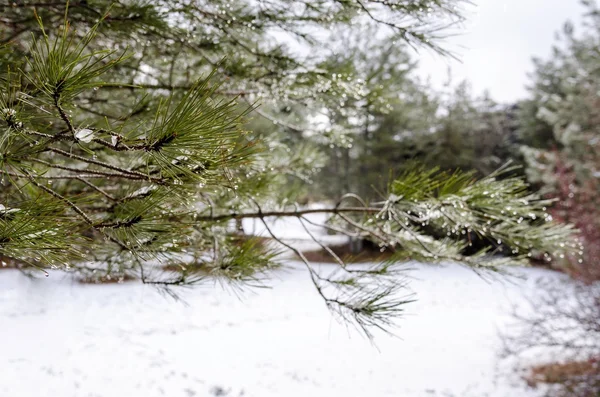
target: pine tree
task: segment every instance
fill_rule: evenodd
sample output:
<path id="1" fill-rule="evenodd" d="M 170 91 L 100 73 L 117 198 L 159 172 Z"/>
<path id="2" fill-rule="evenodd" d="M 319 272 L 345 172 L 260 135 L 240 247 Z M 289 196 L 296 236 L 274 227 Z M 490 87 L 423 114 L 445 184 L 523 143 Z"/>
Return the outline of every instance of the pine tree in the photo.
<path id="1" fill-rule="evenodd" d="M 435 114 L 435 105 L 427 103 L 431 97 L 425 87 L 414 77 L 415 61 L 410 55 L 408 46 L 388 41 L 374 43 L 372 39 L 376 32 L 365 30 L 358 33 L 351 32 L 341 40 L 342 52 L 333 55 L 323 64 L 326 68 L 354 76 L 362 82 L 362 89 L 358 96 L 344 101 L 344 105 L 330 110 L 330 128 L 340 131 L 339 145 L 333 145 L 327 166 L 320 181 L 325 191 L 337 195 L 341 191 L 357 193 L 366 198 L 378 197 L 378 193 L 386 190 L 390 171 L 395 171 L 404 164 L 403 157 L 410 149 L 397 142 L 398 138 L 406 134 L 413 134 L 421 139 L 427 134 Z"/>
<path id="2" fill-rule="evenodd" d="M 315 287 L 330 309 L 369 332 L 370 327 L 386 327 L 408 302 L 396 293 L 402 289 L 397 263 L 411 259 L 429 262 L 456 261 L 477 269 L 497 269 L 500 263 L 526 260 L 534 251 L 555 255 L 577 248 L 569 227 L 551 222 L 545 208 L 551 203 L 530 192 L 524 180 L 507 176 L 502 170 L 477 181 L 471 173 L 452 173 L 421 169 L 408 171 L 389 183 L 382 201 L 367 203 L 357 195 L 340 193 L 339 202 L 326 209 L 304 209 L 298 206 L 289 182 L 291 177 L 313 172 L 314 162 L 309 147 L 281 159 L 290 149 L 272 135 L 249 131 L 246 119 L 258 113 L 290 130 L 310 129 L 310 115 L 349 97 L 360 99 L 361 82 L 323 67 L 322 59 L 301 59 L 273 38 L 273 31 L 285 31 L 310 46 L 322 45 L 316 28 L 336 29 L 362 23 L 381 27 L 384 38 L 444 52 L 434 39 L 439 28 L 449 21 L 460 20 L 458 1 L 423 0 L 415 2 L 393 1 L 219 1 L 118 2 L 94 1 L 40 3 L 24 1 L 1 5 L 0 32 L 4 46 L 1 61 L 0 120 L 0 256 L 34 269 L 61 268 L 92 277 L 120 279 L 130 276 L 174 294 L 176 286 L 193 285 L 214 277 L 239 285 L 260 285 L 277 264 L 277 251 L 263 241 L 233 233 L 229 223 L 252 218 L 263 224 L 272 239 L 299 256 L 306 266 Z M 393 259 L 367 268 L 350 268 L 336 256 L 339 271 L 327 276 L 317 271 L 301 252 L 272 232 L 267 220 L 276 217 L 295 217 L 305 226 L 311 213 L 327 213 L 331 219 L 321 227 L 369 239 L 396 252 Z M 476 234 L 495 243 L 488 248 L 466 256 L 464 235 Z M 295 125 L 275 119 L 282 104 L 297 112 Z M 268 106 L 255 109 L 263 99 Z M 307 228 L 307 235 L 322 244 Z"/>
<path id="3" fill-rule="evenodd" d="M 529 381 L 532 386 L 543 385 L 551 396 L 598 396 L 600 392 L 600 374 L 598 365 L 600 356 L 600 221 L 600 207 L 598 203 L 600 159 L 598 155 L 600 139 L 600 8 L 597 1 L 587 0 L 581 2 L 585 8 L 582 26 L 576 28 L 567 22 L 551 55 L 546 59 L 536 59 L 529 98 L 521 104 L 520 129 L 521 138 L 525 144 L 522 149 L 527 165 L 525 169 L 529 180 L 542 188 L 547 197 L 557 197 L 558 201 L 550 213 L 557 219 L 575 224 L 583 246 L 578 254 L 546 260 L 571 275 L 573 279 L 539 282 L 541 293 L 529 302 L 537 310 L 527 313 L 516 313 L 516 333 L 506 336 L 507 353 L 519 359 L 533 351 L 548 350 L 555 361 L 531 368 Z"/>
<path id="4" fill-rule="evenodd" d="M 578 33 L 571 23 L 566 23 L 560 38 L 561 42 L 557 43 L 550 58 L 546 60 L 536 59 L 530 98 L 523 103 L 520 118 L 521 128 L 519 132 L 525 144 L 521 149 L 527 164 L 526 170 L 529 180 L 538 185 L 547 196 L 559 198 L 561 202 L 553 208 L 553 214 L 559 219 L 573 223 L 579 228 L 585 247 L 581 256 L 571 257 L 568 265 L 561 261 L 556 264 L 570 270 L 572 274 L 587 280 L 596 280 L 600 278 L 600 233 L 598 227 L 600 223 L 600 209 L 596 198 L 600 185 L 598 181 L 600 166 L 600 158 L 598 154 L 600 130 L 600 57 L 597 50 L 600 44 L 600 8 L 595 1 L 583 1 L 586 10 L 582 30 Z"/>

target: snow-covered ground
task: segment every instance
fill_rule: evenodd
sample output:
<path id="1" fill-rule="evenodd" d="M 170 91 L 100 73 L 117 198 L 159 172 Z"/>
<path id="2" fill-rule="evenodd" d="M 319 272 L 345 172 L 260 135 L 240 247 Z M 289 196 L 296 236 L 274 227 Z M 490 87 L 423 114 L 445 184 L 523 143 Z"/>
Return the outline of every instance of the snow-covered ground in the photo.
<path id="1" fill-rule="evenodd" d="M 211 284 L 178 291 L 185 303 L 160 295 L 155 288 L 133 282 L 119 285 L 81 285 L 66 274 L 54 272 L 48 277 L 29 279 L 15 270 L 0 270 L 0 397 L 202 397 L 206 396 L 253 397 L 370 397 L 389 396 L 524 397 L 537 395 L 500 364 L 501 339 L 498 334 L 510 321 L 511 305 L 524 306 L 523 294 L 535 294 L 535 280 L 541 277 L 559 278 L 557 274 L 536 269 L 517 269 L 522 278 L 498 278 L 485 280 L 466 268 L 456 265 L 439 266 L 412 264 L 410 288 L 418 300 L 407 308 L 407 314 L 399 323 L 394 336 L 378 333 L 373 344 L 359 333 L 334 319 L 312 286 L 306 270 L 298 263 L 288 259 L 284 268 L 276 272 L 269 288 L 240 291 Z M 302 249 L 318 248 L 296 218 L 284 220 L 269 220 L 271 231 Z M 322 229 L 306 224 L 311 233 L 330 245 L 346 242 L 346 237 L 325 235 Z M 243 225 L 247 234 L 268 235 L 262 222 L 250 220 Z M 327 221 L 324 214 L 312 214 L 310 220 L 318 224 Z"/>
<path id="2" fill-rule="evenodd" d="M 307 273 L 296 263 L 289 262 L 289 267 L 277 273 L 270 289 L 250 290 L 241 294 L 212 285 L 183 291 L 184 304 L 158 294 L 152 287 L 131 283 L 119 285 L 80 285 L 62 273 L 53 273 L 49 278 L 29 279 L 14 270 L 0 270 L 0 397 L 39 397 L 96 396 L 100 397 L 207 396 L 305 397 L 310 396 L 343 397 L 388 396 L 534 396 L 515 377 L 511 378 L 498 369 L 500 342 L 497 331 L 506 325 L 511 304 L 520 302 L 522 293 L 533 289 L 535 279 L 542 275 L 554 277 L 551 273 L 533 269 L 520 270 L 527 280 L 485 281 L 469 270 L 456 265 L 440 266 L 413 265 L 411 288 L 417 293 L 418 301 L 410 306 L 409 313 L 399 324 L 395 337 L 378 334 L 373 345 L 363 337 L 334 320 L 311 286 Z"/>

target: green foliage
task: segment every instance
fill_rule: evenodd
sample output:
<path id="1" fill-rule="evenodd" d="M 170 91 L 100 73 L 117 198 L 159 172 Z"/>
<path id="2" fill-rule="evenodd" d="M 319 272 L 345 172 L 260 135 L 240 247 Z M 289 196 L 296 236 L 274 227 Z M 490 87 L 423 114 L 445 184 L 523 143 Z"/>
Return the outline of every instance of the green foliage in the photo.
<path id="1" fill-rule="evenodd" d="M 600 88 L 600 55 L 597 50 L 600 43 L 600 12 L 594 2 L 589 2 L 586 7 L 584 31 L 578 35 L 571 24 L 567 23 L 562 36 L 562 43 L 556 45 L 551 58 L 546 61 L 539 59 L 535 61 L 536 70 L 533 79 L 531 99 L 524 103 L 521 118 L 522 127 L 520 132 L 526 145 L 544 150 L 530 160 L 543 162 L 543 156 L 552 157 L 547 150 L 560 149 L 569 157 L 581 180 L 589 178 L 595 171 L 594 164 L 598 164 L 599 160 L 596 154 L 597 138 L 600 134 L 600 115 L 598 111 L 598 92 Z M 532 167 L 532 178 L 536 177 L 534 167 Z"/>
<path id="2" fill-rule="evenodd" d="M 537 185 L 544 194 L 560 200 L 551 211 L 557 219 L 575 224 L 585 245 L 578 255 L 555 264 L 586 280 L 597 280 L 600 276 L 600 269 L 597 264 L 600 256 L 600 235 L 598 231 L 600 215 L 597 198 L 600 187 L 598 180 L 600 165 L 599 149 L 600 145 L 600 54 L 598 50 L 600 43 L 600 10 L 595 1 L 583 2 L 586 11 L 581 32 L 576 31 L 570 23 L 565 24 L 564 31 L 548 60 L 536 60 L 530 98 L 522 104 L 520 135 L 524 144 L 521 149 L 526 165 L 527 178 Z"/>
<path id="3" fill-rule="evenodd" d="M 514 108 L 498 105 L 488 98 L 474 98 L 467 83 L 463 82 L 448 92 L 435 92 L 415 76 L 416 65 L 404 47 L 389 43 L 381 44 L 364 43 L 352 36 L 345 48 L 344 56 L 335 56 L 329 62 L 347 74 L 358 76 L 363 83 L 357 98 L 344 98 L 344 105 L 333 113 L 333 129 L 342 127 L 346 132 L 343 141 L 333 151 L 322 182 L 324 192 L 334 196 L 336 191 L 345 190 L 354 192 L 369 198 L 379 198 L 390 180 L 416 163 L 448 170 L 476 170 L 479 176 L 484 176 L 501 167 L 503 163 L 517 158 L 516 116 Z"/>
<path id="4" fill-rule="evenodd" d="M 12 57 L 0 72 L 0 172 L 2 176 L 0 223 L 0 254 L 38 267 L 59 266 L 99 278 L 136 278 L 174 295 L 173 287 L 200 283 L 209 277 L 232 281 L 234 285 L 262 285 L 278 254 L 271 242 L 289 249 L 304 261 L 315 287 L 330 308 L 368 332 L 372 326 L 387 328 L 410 300 L 400 296 L 404 285 L 396 262 L 415 258 L 431 261 L 458 261 L 479 268 L 493 268 L 510 255 L 517 259 L 535 249 L 551 255 L 577 248 L 568 227 L 553 224 L 544 212 L 545 201 L 530 193 L 522 180 L 494 174 L 475 183 L 473 175 L 420 170 L 406 173 L 386 187 L 382 201 L 369 204 L 351 193 L 328 209 L 303 209 L 297 203 L 324 161 L 324 151 L 315 152 L 317 145 L 339 142 L 359 130 L 370 140 L 377 129 L 361 129 L 372 114 L 382 119 L 401 101 L 396 91 L 419 89 L 405 79 L 407 56 L 393 44 L 380 45 L 377 59 L 364 54 L 335 63 L 330 56 L 301 59 L 283 45 L 267 40 L 274 29 L 285 30 L 314 49 L 320 45 L 319 33 L 310 29 L 343 29 L 352 24 L 364 24 L 387 40 L 438 49 L 433 32 L 444 19 L 461 20 L 454 1 L 426 0 L 411 3 L 368 1 L 267 2 L 221 1 L 116 3 L 108 12 L 108 3 L 101 0 L 38 8 L 35 14 L 26 1 L 4 9 L 3 19 L 20 22 L 17 26 L 0 22 L 2 36 L 15 54 L 29 60 L 22 65 Z M 378 263 L 369 268 L 352 268 L 340 261 L 334 275 L 324 276 L 296 249 L 269 228 L 271 218 L 295 217 L 305 226 L 307 236 L 324 245 L 306 225 L 312 213 L 325 213 L 330 219 L 318 227 L 369 240 L 396 251 L 395 263 Z M 485 249 L 469 254 L 465 249 L 467 232 L 497 241 L 505 250 L 502 258 Z M 247 238 L 231 225 L 247 219 L 261 222 L 271 237 L 268 244 Z M 313 119 L 324 113 L 332 129 L 325 138 Z M 32 33 L 31 46 L 21 38 L 24 32 Z M 394 124 L 389 117 L 377 130 Z M 255 99 L 266 105 L 255 109 Z M 262 116 L 249 122 L 249 114 Z"/>
<path id="5" fill-rule="evenodd" d="M 28 68 L 27 79 L 36 87 L 38 91 L 46 96 L 50 104 L 54 101 L 58 103 L 70 101 L 83 92 L 101 84 L 96 79 L 113 67 L 112 63 L 118 63 L 121 59 L 113 56 L 115 52 L 109 50 L 86 52 L 90 43 L 94 38 L 98 25 L 89 30 L 83 37 L 75 42 L 75 36 L 69 33 L 69 27 L 66 23 L 62 28 L 62 36 L 58 36 L 53 41 L 49 38 L 43 27 L 42 20 L 36 15 L 42 34 L 41 44 L 32 35 L 32 44 L 30 49 L 31 59 L 27 59 Z"/>
<path id="6" fill-rule="evenodd" d="M 82 258 L 82 252 L 77 248 L 86 242 L 80 232 L 80 228 L 73 224 L 65 212 L 63 206 L 56 202 L 45 198 L 36 197 L 32 199 L 15 203 L 15 207 L 7 207 L 0 204 L 0 246 L 2 255 L 7 257 L 16 259 L 20 262 L 38 269 L 64 267 L 68 268 L 71 260 Z"/>
<path id="7" fill-rule="evenodd" d="M 478 267 L 496 268 L 498 264 L 507 261 L 490 258 L 489 254 L 502 252 L 513 257 L 509 261 L 524 260 L 542 251 L 547 257 L 564 255 L 565 251 L 574 252 L 578 246 L 567 238 L 572 232 L 571 227 L 554 225 L 546 211 L 552 200 L 541 200 L 529 191 L 527 184 L 521 178 L 509 176 L 512 170 L 508 168 L 478 180 L 473 177 L 474 173 L 450 173 L 433 170 L 416 169 L 405 173 L 392 182 L 390 189 L 391 195 L 378 217 L 383 220 L 392 221 L 392 234 L 397 233 L 391 244 L 397 244 L 404 248 L 410 244 L 408 254 L 429 260 L 447 260 L 463 262 Z M 462 251 L 472 244 L 472 239 L 488 239 L 492 245 L 466 257 Z M 449 240 L 442 244 L 426 235 L 443 236 Z M 450 243 L 455 240 L 458 244 Z M 495 252 L 489 251 L 493 247 Z"/>

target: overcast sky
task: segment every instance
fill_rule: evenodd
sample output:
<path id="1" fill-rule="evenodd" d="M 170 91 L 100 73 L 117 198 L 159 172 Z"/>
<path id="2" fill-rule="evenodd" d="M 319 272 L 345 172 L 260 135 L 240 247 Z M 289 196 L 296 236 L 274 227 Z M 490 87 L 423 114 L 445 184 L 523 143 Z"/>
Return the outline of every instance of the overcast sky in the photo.
<path id="1" fill-rule="evenodd" d="M 577 25 L 583 10 L 578 0 L 473 0 L 475 6 L 469 8 L 468 21 L 461 35 L 446 40 L 446 47 L 456 52 L 462 61 L 461 63 L 423 52 L 419 54 L 421 74 L 430 76 L 435 86 L 440 87 L 447 78 L 447 70 L 450 65 L 454 81 L 466 79 L 471 81 L 474 93 L 480 93 L 488 89 L 493 99 L 502 102 L 511 102 L 526 95 L 527 73 L 533 70 L 531 60 L 533 56 L 547 57 L 555 40 L 555 32 L 562 29 L 565 20 L 571 20 Z"/>

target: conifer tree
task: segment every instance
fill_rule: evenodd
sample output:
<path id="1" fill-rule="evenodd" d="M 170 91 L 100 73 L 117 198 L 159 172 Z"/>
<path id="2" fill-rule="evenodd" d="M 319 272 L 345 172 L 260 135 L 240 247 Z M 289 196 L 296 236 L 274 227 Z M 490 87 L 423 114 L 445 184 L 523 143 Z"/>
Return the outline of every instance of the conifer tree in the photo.
<path id="1" fill-rule="evenodd" d="M 363 82 L 324 67 L 320 59 L 302 58 L 273 38 L 283 31 L 312 48 L 322 45 L 323 28 L 335 30 L 357 22 L 380 27 L 384 38 L 445 53 L 435 40 L 438 29 L 460 19 L 459 1 L 220 1 L 74 1 L 70 3 L 19 1 L 1 4 L 0 37 L 2 43 L 0 105 L 0 256 L 33 269 L 59 268 L 94 277 L 120 279 L 130 276 L 173 293 L 175 286 L 193 285 L 215 277 L 240 285 L 257 285 L 277 263 L 275 250 L 257 240 L 232 233 L 230 222 L 251 218 L 263 224 L 272 239 L 301 257 L 314 285 L 330 309 L 369 332 L 370 327 L 386 327 L 407 301 L 397 293 L 404 286 L 397 276 L 398 262 L 413 259 L 429 262 L 456 261 L 477 269 L 497 269 L 502 262 L 524 260 L 535 251 L 553 255 L 577 248 L 568 226 L 553 224 L 545 211 L 550 202 L 530 192 L 525 182 L 499 171 L 477 181 L 471 173 L 452 173 L 417 168 L 389 182 L 383 199 L 370 203 L 355 195 L 340 193 L 338 202 L 327 208 L 300 208 L 288 188 L 290 176 L 313 172 L 314 164 L 309 149 L 286 148 L 286 161 L 276 154 L 282 143 L 260 131 L 248 131 L 247 118 L 259 114 L 301 134 L 310 128 L 310 115 L 349 97 L 359 98 Z M 293 216 L 306 226 L 312 212 L 331 216 L 323 228 L 368 239 L 395 252 L 393 260 L 364 268 L 350 268 L 331 252 L 339 264 L 336 272 L 324 276 L 294 247 L 271 230 L 268 219 Z M 467 237 L 474 233 L 495 243 L 491 247 L 466 256 Z M 299 109 L 294 124 L 278 121 L 275 104 Z M 323 244 L 307 227 L 307 236 Z"/>
<path id="2" fill-rule="evenodd" d="M 589 280 L 600 279 L 600 233 L 598 227 L 600 223 L 600 208 L 596 197 L 600 188 L 598 181 L 600 166 L 598 151 L 600 144 L 600 55 L 597 50 L 600 44 L 600 8 L 595 1 L 583 1 L 585 12 L 582 26 L 576 29 L 570 22 L 566 23 L 550 59 L 536 59 L 530 98 L 522 103 L 520 135 L 525 144 L 521 149 L 527 165 L 525 169 L 530 181 L 538 185 L 547 196 L 560 198 L 560 203 L 552 209 L 556 217 L 576 225 L 585 244 L 582 256 L 569 258 L 571 263 L 558 262 L 557 266 L 566 267 L 574 276 Z"/>

